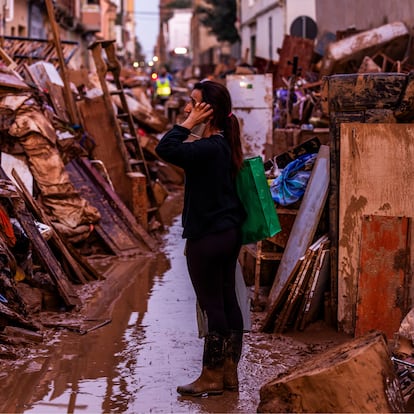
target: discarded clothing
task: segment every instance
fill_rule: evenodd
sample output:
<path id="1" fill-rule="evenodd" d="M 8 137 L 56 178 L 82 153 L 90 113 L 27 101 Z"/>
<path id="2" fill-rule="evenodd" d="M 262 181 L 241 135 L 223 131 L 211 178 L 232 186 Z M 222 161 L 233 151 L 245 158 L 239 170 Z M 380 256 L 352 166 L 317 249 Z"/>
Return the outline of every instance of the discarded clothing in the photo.
<path id="1" fill-rule="evenodd" d="M 300 199 L 304 194 L 317 154 L 306 154 L 299 157 L 295 160 L 291 162 L 282 170 L 281 174 L 272 181 L 270 185 L 270 189 L 273 200 L 282 206 L 286 206 L 292 204 Z"/>

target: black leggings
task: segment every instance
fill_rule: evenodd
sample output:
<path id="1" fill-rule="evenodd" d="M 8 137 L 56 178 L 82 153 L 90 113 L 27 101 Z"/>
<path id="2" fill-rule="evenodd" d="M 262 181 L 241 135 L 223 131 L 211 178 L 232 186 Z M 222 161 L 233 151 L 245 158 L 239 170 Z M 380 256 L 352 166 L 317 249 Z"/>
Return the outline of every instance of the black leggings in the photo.
<path id="1" fill-rule="evenodd" d="M 241 246 L 238 228 L 233 228 L 222 232 L 211 234 L 199 239 L 188 239 L 186 251 L 187 264 L 189 273 L 196 295 L 198 303 L 201 309 L 207 316 L 209 333 L 215 333 L 226 335 L 231 331 L 243 331 L 243 321 L 235 290 L 235 270 L 238 257 Z"/>

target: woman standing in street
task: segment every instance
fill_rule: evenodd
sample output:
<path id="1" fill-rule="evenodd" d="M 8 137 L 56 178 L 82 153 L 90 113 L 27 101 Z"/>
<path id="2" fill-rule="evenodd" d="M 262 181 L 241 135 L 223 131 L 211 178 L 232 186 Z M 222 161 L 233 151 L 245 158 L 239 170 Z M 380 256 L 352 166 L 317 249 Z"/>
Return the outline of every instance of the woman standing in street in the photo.
<path id="1" fill-rule="evenodd" d="M 235 268 L 241 246 L 240 227 L 245 218 L 245 212 L 236 192 L 235 178 L 242 165 L 243 157 L 238 120 L 232 113 L 231 97 L 226 87 L 213 81 L 203 81 L 195 84 L 191 94 L 191 101 L 185 106 L 184 111 L 187 117 L 180 125 L 176 125 L 163 136 L 156 149 L 157 154 L 165 161 L 185 169 L 185 183 L 184 204 L 182 216 L 183 238 L 187 239 L 186 244 L 187 266 L 200 308 L 207 321 L 208 332 L 205 336 L 202 371 L 198 379 L 191 383 L 177 388 L 177 392 L 183 395 L 200 396 L 204 394 L 220 394 L 225 390 L 238 390 L 237 366 L 242 351 L 243 321 L 235 290 Z M 192 129 L 203 122 L 206 126 L 200 139 L 186 143 Z"/>

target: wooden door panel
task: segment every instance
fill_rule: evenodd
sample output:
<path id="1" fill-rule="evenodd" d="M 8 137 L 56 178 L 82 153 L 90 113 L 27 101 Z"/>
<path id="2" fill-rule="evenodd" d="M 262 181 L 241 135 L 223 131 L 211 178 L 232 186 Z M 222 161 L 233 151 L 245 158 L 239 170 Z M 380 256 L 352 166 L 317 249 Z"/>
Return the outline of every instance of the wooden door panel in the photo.
<path id="1" fill-rule="evenodd" d="M 405 217 L 366 215 L 362 218 L 360 260 L 360 269 L 358 283 L 358 295 L 356 315 L 355 336 L 360 336 L 374 329 L 382 331 L 388 338 L 392 339 L 395 332 L 397 332 L 406 310 L 404 296 L 405 288 L 405 279 L 408 257 L 408 241 L 409 219 Z"/>

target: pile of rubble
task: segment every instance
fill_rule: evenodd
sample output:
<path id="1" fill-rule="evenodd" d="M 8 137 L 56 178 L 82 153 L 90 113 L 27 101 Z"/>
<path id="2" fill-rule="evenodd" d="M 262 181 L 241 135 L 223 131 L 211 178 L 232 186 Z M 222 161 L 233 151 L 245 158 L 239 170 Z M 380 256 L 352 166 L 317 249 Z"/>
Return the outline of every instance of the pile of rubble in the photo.
<path id="1" fill-rule="evenodd" d="M 168 121 L 163 114 L 153 109 L 145 89 L 135 73 L 124 69 L 116 73 L 104 68 L 100 72 L 90 74 L 83 70 L 69 70 L 61 77 L 51 61 L 40 60 L 32 65 L 0 65 L 0 133 L 1 153 L 0 182 L 0 249 L 2 261 L 0 272 L 0 340 L 3 345 L 0 354 L 8 358 L 13 358 L 13 344 L 25 343 L 27 336 L 34 338 L 43 327 L 37 317 L 41 311 L 78 311 L 83 305 L 77 286 L 100 280 L 102 276 L 87 258 L 100 254 L 120 257 L 151 254 L 157 251 L 159 230 L 163 228 L 163 220 L 159 210 L 170 189 L 179 188 L 183 182 L 182 172 L 163 163 L 155 154 L 156 134 L 166 129 Z M 66 94 L 65 77 L 69 78 L 70 100 Z M 136 135 L 131 137 L 127 121 L 131 121 Z M 121 107 L 129 117 L 112 122 L 122 113 Z M 114 88 L 121 92 L 112 97 Z M 132 167 L 136 158 L 138 169 Z M 127 98 L 128 104 L 120 101 Z"/>
<path id="2" fill-rule="evenodd" d="M 278 51 L 280 59 L 276 62 L 256 57 L 253 67 L 254 73 L 273 73 L 274 83 L 274 116 L 273 120 L 275 128 L 307 128 L 328 127 L 329 123 L 327 118 L 328 114 L 322 106 L 324 78 L 332 75 L 361 73 L 410 73 L 414 68 L 414 55 L 412 47 L 410 28 L 403 22 L 393 22 L 370 30 L 360 31 L 353 29 L 337 32 L 333 39 L 331 35 L 322 36 L 318 41 L 286 35 L 281 48 Z M 241 68 L 241 73 L 245 73 L 245 68 Z M 238 67 L 233 71 L 238 74 Z"/>
<path id="3" fill-rule="evenodd" d="M 87 259 L 99 254 L 124 257 L 152 255 L 157 249 L 160 231 L 164 226 L 161 208 L 170 193 L 183 186 L 183 171 L 162 162 L 155 153 L 156 135 L 167 128 L 169 120 L 165 113 L 155 110 L 148 96 L 148 83 L 131 70 L 122 67 L 113 53 L 113 42 L 97 42 L 89 48 L 95 61 L 96 74 L 82 69 L 55 68 L 56 54 L 49 52 L 35 61 L 5 58 L 18 48 L 18 41 L 6 40 L 1 54 L 4 64 L 0 66 L 0 133 L 1 155 L 0 180 L 0 340 L 0 357 L 15 358 L 14 344 L 25 343 L 28 337 L 33 341 L 41 341 L 44 321 L 36 317 L 41 312 L 50 310 L 69 311 L 81 309 L 83 301 L 77 288 L 102 279 L 102 275 Z M 287 128 L 310 129 L 329 126 L 324 78 L 336 74 L 361 74 L 365 87 L 370 81 L 362 75 L 388 72 L 409 73 L 413 67 L 409 29 L 399 21 L 365 32 L 344 33 L 342 38 L 330 43 L 318 54 L 313 41 L 286 35 L 277 64 L 258 58 L 252 67 L 235 68 L 235 73 L 274 73 L 274 129 L 281 130 Z M 325 263 L 330 246 L 324 238 L 320 250 L 309 250 L 324 209 L 330 182 L 336 178 L 329 175 L 340 167 L 329 168 L 329 147 L 318 143 L 321 168 L 315 168 L 314 174 L 323 185 L 316 209 L 305 208 L 314 201 L 309 197 L 301 201 L 305 212 L 317 210 L 312 217 L 303 215 L 304 225 L 299 219 L 290 220 L 295 248 L 288 248 L 289 232 L 283 234 L 283 245 L 290 254 L 284 255 L 270 295 L 264 329 L 282 333 L 296 319 L 300 292 L 304 289 L 321 301 L 322 293 L 315 295 L 303 283 L 308 276 L 311 281 L 321 272 L 316 267 L 308 271 L 308 263 Z M 393 380 L 385 390 L 395 396 L 384 402 L 384 407 L 393 399 L 396 411 L 402 410 L 404 404 L 399 393 L 384 338 L 373 334 L 368 342 L 357 341 L 354 348 L 370 361 L 379 355 L 385 369 L 377 377 L 382 380 Z M 405 79 L 392 89 L 399 97 L 397 109 L 386 113 L 395 123 L 414 120 L 411 82 Z M 281 390 L 290 395 L 300 386 L 300 372 L 267 385 L 263 390 L 262 410 L 269 411 Z M 350 98 L 351 87 L 332 103 L 340 108 L 345 98 Z M 302 368 L 305 374 L 321 372 L 312 362 Z M 297 401 L 283 401 L 289 409 L 298 410 L 311 409 L 297 405 Z M 375 111 L 370 108 L 370 115 L 381 121 L 387 108 Z M 306 325 L 309 314 L 303 313 L 299 325 Z M 406 402 L 412 393 L 411 382 L 404 396 Z M 329 281 L 329 269 L 326 263 L 323 280 Z M 340 350 L 333 356 L 329 353 L 322 362 L 327 364 Z M 287 288 L 292 281 L 297 281 L 295 290 Z M 72 50 L 62 47 L 63 53 L 71 54 Z M 355 355 L 350 351 L 350 365 Z M 337 237 L 330 240 L 336 247 Z M 301 260 L 304 266 L 294 267 Z M 326 400 L 325 411 L 331 408 Z"/>

